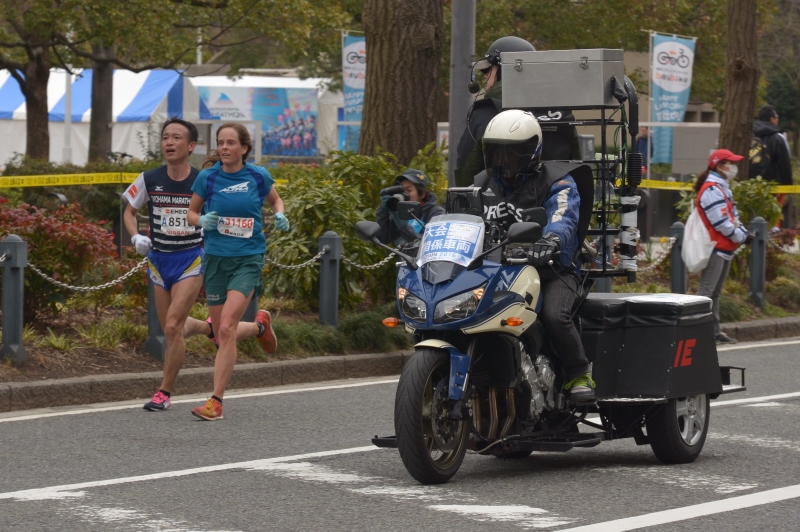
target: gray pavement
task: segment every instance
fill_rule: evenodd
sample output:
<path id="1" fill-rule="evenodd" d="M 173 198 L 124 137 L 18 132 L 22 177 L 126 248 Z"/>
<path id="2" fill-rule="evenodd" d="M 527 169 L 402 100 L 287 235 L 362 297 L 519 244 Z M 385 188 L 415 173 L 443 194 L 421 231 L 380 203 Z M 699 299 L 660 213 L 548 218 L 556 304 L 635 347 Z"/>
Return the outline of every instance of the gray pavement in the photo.
<path id="1" fill-rule="evenodd" d="M 160 382 L 162 372 L 147 372 L 93 376 L 43 381 L 0 383 L 0 412 L 150 398 Z M 412 351 L 401 351 L 388 353 L 317 357 L 297 360 L 263 363 L 237 364 L 229 389 L 248 389 L 356 378 L 398 375 Z M 800 336 L 800 317 L 791 317 L 722 324 L 722 331 L 741 341 L 756 341 Z M 210 393 L 213 387 L 213 368 L 192 368 L 182 370 L 178 378 L 175 395 Z"/>

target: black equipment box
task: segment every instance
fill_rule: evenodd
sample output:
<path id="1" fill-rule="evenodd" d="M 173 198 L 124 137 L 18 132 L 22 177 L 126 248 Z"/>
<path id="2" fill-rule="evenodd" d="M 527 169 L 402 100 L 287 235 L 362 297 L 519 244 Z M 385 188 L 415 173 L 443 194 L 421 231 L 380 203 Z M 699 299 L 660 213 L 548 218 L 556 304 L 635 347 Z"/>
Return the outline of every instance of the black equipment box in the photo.
<path id="1" fill-rule="evenodd" d="M 591 293 L 580 308 L 581 338 L 589 361 L 593 363 L 593 377 L 597 384 L 596 395 L 598 399 L 615 398 L 675 398 L 699 394 L 719 394 L 722 390 L 714 333 L 710 298 L 678 294 L 625 294 Z"/>

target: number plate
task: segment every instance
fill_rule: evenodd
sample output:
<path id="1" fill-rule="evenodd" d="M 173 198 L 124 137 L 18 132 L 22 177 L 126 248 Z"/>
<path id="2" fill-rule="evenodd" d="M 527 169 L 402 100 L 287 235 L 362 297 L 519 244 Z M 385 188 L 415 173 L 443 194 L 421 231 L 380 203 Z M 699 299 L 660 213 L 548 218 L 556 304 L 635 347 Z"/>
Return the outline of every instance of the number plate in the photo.
<path id="1" fill-rule="evenodd" d="M 220 217 L 218 224 L 218 232 L 224 235 L 240 238 L 248 238 L 252 237 L 254 224 L 254 218 L 224 217 Z"/>

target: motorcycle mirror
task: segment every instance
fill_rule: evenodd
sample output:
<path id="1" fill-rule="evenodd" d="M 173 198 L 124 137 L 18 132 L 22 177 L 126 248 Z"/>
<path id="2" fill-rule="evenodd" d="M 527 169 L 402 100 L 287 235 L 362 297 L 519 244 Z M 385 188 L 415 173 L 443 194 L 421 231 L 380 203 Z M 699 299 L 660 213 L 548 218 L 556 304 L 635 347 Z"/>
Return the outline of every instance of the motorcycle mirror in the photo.
<path id="1" fill-rule="evenodd" d="M 543 228 L 547 225 L 547 219 L 546 210 L 542 207 L 533 207 L 521 211 L 522 221 L 525 222 L 534 222 L 538 224 Z"/>
<path id="2" fill-rule="evenodd" d="M 411 201 L 402 201 L 397 203 L 397 211 L 398 215 L 401 220 L 410 220 L 415 219 L 421 221 L 422 211 L 422 207 L 419 202 Z"/>
<path id="3" fill-rule="evenodd" d="M 355 227 L 357 236 L 361 239 L 368 242 L 374 242 L 381 229 L 379 224 L 376 222 L 364 220 L 357 222 Z"/>
<path id="4" fill-rule="evenodd" d="M 403 259 L 411 270 L 417 270 L 418 268 L 415 262 L 414 258 L 398 250 L 384 244 L 380 242 L 377 236 L 381 229 L 379 224 L 376 222 L 364 220 L 357 222 L 355 227 L 357 236 L 361 239 L 375 244 L 392 252 Z"/>
<path id="5" fill-rule="evenodd" d="M 507 241 L 510 243 L 535 243 L 542 237 L 542 227 L 539 223 L 531 222 L 518 222 L 511 225 L 508 230 L 507 237 Z"/>

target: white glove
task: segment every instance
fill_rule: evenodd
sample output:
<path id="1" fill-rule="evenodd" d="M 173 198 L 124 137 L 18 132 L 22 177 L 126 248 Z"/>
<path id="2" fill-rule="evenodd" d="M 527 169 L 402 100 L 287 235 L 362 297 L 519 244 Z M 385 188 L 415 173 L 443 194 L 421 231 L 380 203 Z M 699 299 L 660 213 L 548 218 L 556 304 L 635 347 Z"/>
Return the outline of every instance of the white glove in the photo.
<path id="1" fill-rule="evenodd" d="M 135 247 L 137 253 L 142 256 L 146 256 L 149 252 L 152 246 L 151 239 L 145 235 L 137 234 L 132 236 L 131 242 Z"/>

